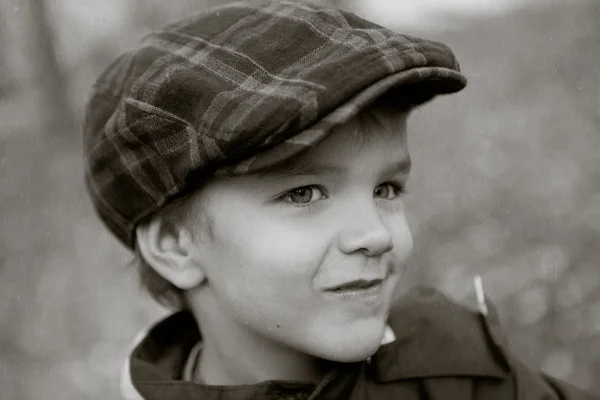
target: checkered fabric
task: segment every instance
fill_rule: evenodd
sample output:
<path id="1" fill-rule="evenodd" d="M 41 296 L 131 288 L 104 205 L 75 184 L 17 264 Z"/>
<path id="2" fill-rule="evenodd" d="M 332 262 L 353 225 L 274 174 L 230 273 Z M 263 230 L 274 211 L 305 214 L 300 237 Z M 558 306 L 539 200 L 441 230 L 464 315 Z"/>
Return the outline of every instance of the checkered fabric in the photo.
<path id="1" fill-rule="evenodd" d="M 384 93 L 402 95 L 410 91 L 420 104 L 438 95 L 460 91 L 467 83 L 451 50 L 444 44 L 396 33 L 344 11 L 285 1 L 267 1 L 259 4 L 234 3 L 194 15 L 147 36 L 136 49 L 119 57 L 97 80 L 87 107 L 84 141 L 86 185 L 99 216 L 121 242 L 133 249 L 135 225 L 191 186 L 199 186 L 209 174 L 246 174 L 275 164 L 321 142 L 332 129 L 347 121 Z"/>

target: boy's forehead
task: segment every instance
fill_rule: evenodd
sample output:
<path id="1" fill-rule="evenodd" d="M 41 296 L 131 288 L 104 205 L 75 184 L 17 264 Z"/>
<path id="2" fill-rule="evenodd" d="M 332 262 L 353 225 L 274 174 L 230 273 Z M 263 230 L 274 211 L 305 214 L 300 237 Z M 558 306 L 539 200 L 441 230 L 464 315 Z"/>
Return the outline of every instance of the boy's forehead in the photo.
<path id="1" fill-rule="evenodd" d="M 337 129 L 322 142 L 291 158 L 252 173 L 256 176 L 275 178 L 283 178 L 292 176 L 313 175 L 344 175 L 347 171 L 350 161 L 359 161 L 360 152 L 376 154 L 380 164 L 388 173 L 409 173 L 411 166 L 411 160 L 406 141 L 406 114 L 386 112 L 384 113 L 364 113 L 352 119 Z"/>

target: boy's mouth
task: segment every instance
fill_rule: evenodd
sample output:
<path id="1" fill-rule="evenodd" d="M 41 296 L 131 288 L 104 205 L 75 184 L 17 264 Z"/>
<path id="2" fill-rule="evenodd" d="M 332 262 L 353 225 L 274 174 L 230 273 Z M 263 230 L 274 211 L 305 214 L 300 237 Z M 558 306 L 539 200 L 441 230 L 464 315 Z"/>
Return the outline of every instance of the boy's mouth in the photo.
<path id="1" fill-rule="evenodd" d="M 383 279 L 362 279 L 350 281 L 327 289 L 325 291 L 337 293 L 355 291 L 365 291 L 379 287 L 383 280 Z"/>
<path id="2" fill-rule="evenodd" d="M 350 281 L 337 285 L 331 287 L 326 290 L 327 296 L 338 301 L 343 301 L 344 304 L 349 304 L 360 307 L 361 312 L 366 311 L 370 316 L 375 307 L 379 307 L 382 303 L 384 299 L 384 283 L 385 279 L 362 279 Z"/>

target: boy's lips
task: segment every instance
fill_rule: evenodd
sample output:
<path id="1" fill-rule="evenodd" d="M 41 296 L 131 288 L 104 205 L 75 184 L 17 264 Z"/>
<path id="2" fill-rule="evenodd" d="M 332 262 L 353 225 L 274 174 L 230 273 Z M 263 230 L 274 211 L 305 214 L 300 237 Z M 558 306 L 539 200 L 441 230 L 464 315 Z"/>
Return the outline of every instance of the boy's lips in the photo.
<path id="1" fill-rule="evenodd" d="M 328 292 L 337 292 L 337 293 L 353 291 L 363 291 L 367 290 L 372 289 L 380 285 L 384 280 L 380 278 L 375 278 L 373 279 L 360 279 L 349 281 L 330 287 L 325 290 Z"/>
<path id="2" fill-rule="evenodd" d="M 375 307 L 379 307 L 382 303 L 384 299 L 384 287 L 385 279 L 376 278 L 378 279 L 360 279 L 345 282 L 341 284 L 329 287 L 325 292 L 328 298 L 337 301 L 341 301 L 345 304 L 354 306 L 358 306 L 362 313 L 365 311 L 371 315 Z"/>

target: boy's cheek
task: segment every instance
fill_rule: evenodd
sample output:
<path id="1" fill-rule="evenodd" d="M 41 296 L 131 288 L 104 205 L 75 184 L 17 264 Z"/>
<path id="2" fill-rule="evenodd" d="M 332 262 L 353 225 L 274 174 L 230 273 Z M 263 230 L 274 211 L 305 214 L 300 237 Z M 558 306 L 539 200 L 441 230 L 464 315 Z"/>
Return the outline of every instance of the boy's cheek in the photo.
<path id="1" fill-rule="evenodd" d="M 413 244 L 413 238 L 412 233 L 408 224 L 406 216 L 402 209 L 402 212 L 388 213 L 388 217 L 385 223 L 392 235 L 394 246 L 395 247 L 399 246 L 408 250 L 412 252 Z"/>
<path id="2" fill-rule="evenodd" d="M 256 247 L 254 251 L 267 254 L 267 256 L 273 256 L 278 255 L 293 259 L 304 254 L 313 256 L 327 245 L 331 240 L 334 233 L 331 227 L 321 221 L 298 221 L 283 219 L 264 224 L 261 229 L 251 236 Z"/>

